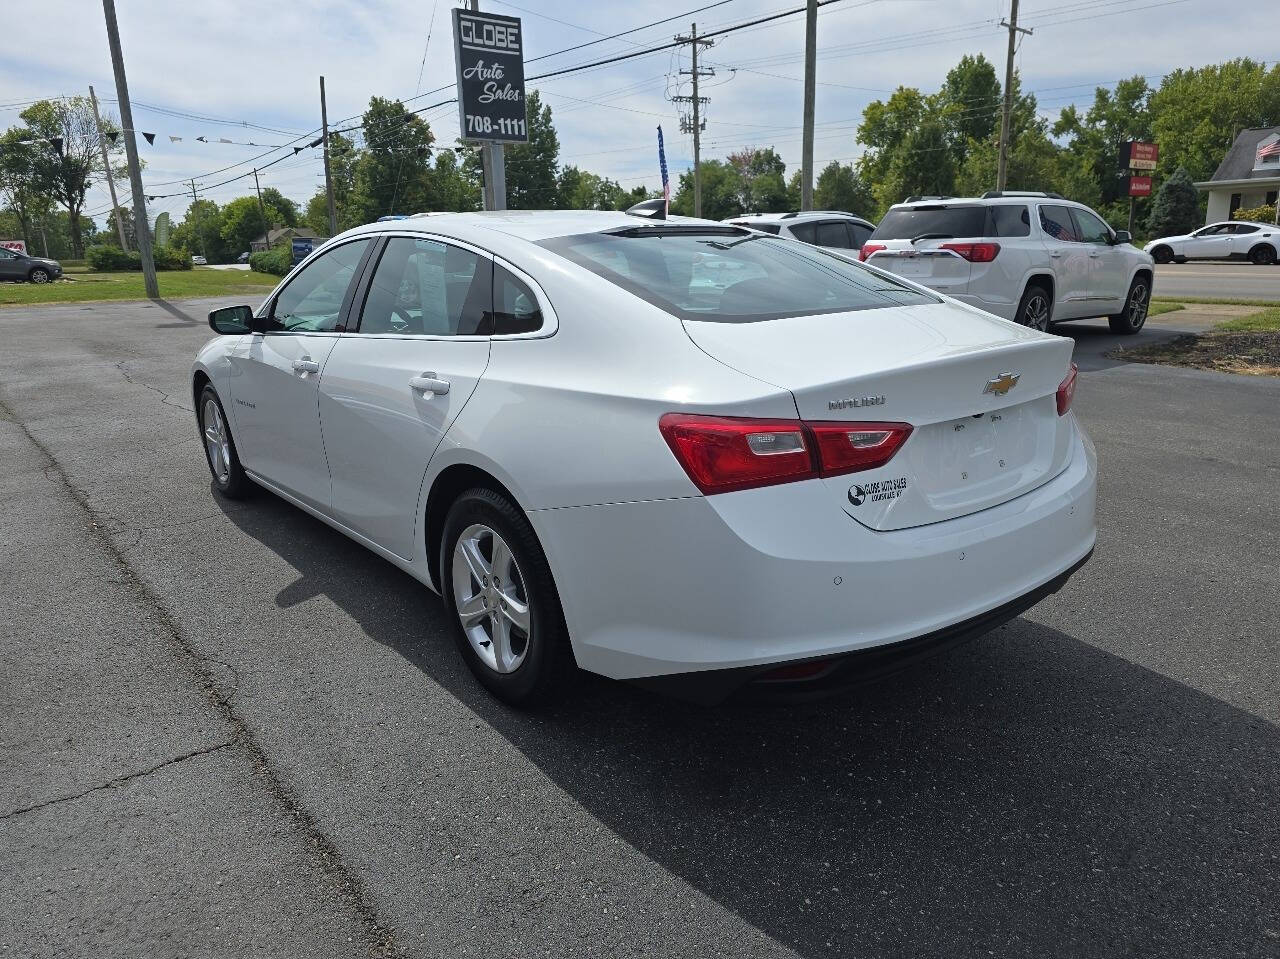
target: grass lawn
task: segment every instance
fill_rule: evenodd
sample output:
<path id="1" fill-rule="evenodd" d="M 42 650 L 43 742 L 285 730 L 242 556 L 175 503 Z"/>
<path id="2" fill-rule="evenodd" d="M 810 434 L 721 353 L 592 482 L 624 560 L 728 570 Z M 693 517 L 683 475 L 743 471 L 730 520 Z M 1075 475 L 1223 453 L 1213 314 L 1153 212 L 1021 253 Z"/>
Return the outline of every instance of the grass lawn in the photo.
<path id="1" fill-rule="evenodd" d="M 1280 332 L 1280 306 L 1273 306 L 1260 312 L 1241 317 L 1234 318 L 1216 326 L 1214 331 L 1233 332 Z"/>
<path id="2" fill-rule="evenodd" d="M 1280 376 L 1280 306 L 1272 304 L 1267 308 L 1251 314 L 1226 320 L 1205 333 L 1180 335 L 1172 340 L 1131 350 L 1117 350 L 1107 355 L 1113 358 L 1136 362 L 1164 364 L 1233 373 Z"/>
<path id="3" fill-rule="evenodd" d="M 1167 302 L 1153 301 L 1149 306 L 1148 316 L 1155 316 L 1185 309 L 1183 303 L 1179 302 Z"/>
<path id="4" fill-rule="evenodd" d="M 1214 304 L 1248 306 L 1269 307 L 1278 306 L 1275 301 L 1241 298 L 1216 298 L 1180 296 L 1176 297 L 1168 297 L 1154 296 L 1152 300 L 1153 305 L 1165 303 L 1196 304 Z"/>
<path id="5" fill-rule="evenodd" d="M 25 305 L 111 300 L 146 299 L 142 273 L 119 272 L 115 273 L 78 273 L 53 283 L 38 285 L 27 283 L 0 283 L 0 306 Z M 197 269 L 189 271 L 158 272 L 159 291 L 163 299 L 173 299 L 243 294 L 249 299 L 265 296 L 279 281 L 279 277 L 252 271 Z"/>

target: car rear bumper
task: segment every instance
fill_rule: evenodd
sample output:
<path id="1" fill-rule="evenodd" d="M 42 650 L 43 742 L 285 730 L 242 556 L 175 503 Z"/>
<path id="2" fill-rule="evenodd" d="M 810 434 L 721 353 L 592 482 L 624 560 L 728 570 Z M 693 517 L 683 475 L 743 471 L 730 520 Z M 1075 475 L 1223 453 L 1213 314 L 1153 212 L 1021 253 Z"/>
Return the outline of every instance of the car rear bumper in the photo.
<path id="1" fill-rule="evenodd" d="M 984 617 L 1033 595 L 1032 603 L 1089 555 L 1095 542 L 1096 462 L 1089 440 L 1076 429 L 1069 466 L 1051 481 L 1006 503 L 959 518 L 903 530 L 879 532 L 865 528 L 837 508 L 821 479 L 720 495 L 534 511 L 530 515 L 552 565 L 579 666 L 614 678 L 639 680 L 676 674 L 746 669 L 848 654 L 985 622 Z M 749 682 L 755 673 L 740 673 L 738 684 Z"/>
<path id="2" fill-rule="evenodd" d="M 985 297 L 979 294 L 966 292 L 966 293 L 951 294 L 956 300 L 993 314 L 1007 320 L 1014 320 L 1017 314 L 1018 301 L 999 298 Z"/>

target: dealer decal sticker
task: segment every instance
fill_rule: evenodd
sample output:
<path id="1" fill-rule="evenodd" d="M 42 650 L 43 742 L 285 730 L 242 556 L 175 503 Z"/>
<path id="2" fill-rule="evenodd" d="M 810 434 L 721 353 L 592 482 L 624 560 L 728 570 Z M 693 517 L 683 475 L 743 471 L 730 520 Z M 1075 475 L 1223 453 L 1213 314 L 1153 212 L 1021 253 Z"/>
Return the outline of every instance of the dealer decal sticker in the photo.
<path id="1" fill-rule="evenodd" d="M 874 502 L 899 498 L 909 486 L 906 476 L 896 479 L 872 482 L 864 484 L 853 484 L 848 491 L 848 499 L 853 506 L 860 506 L 865 502 Z"/>

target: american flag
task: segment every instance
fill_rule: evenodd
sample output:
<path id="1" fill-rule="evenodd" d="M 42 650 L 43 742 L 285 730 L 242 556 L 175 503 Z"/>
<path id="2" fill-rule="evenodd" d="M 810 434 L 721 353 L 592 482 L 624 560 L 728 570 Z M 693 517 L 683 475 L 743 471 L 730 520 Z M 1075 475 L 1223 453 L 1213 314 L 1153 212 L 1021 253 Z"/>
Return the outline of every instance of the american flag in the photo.
<path id="1" fill-rule="evenodd" d="M 658 140 L 658 154 L 663 187 L 663 192 L 665 203 L 664 216 L 669 213 L 670 199 L 670 188 L 667 165 L 665 156 L 664 141 L 661 126 L 657 126 Z"/>
<path id="2" fill-rule="evenodd" d="M 1280 140 L 1276 140 L 1269 144 L 1260 147 L 1257 152 L 1257 160 L 1260 162 L 1269 157 L 1280 155 Z"/>

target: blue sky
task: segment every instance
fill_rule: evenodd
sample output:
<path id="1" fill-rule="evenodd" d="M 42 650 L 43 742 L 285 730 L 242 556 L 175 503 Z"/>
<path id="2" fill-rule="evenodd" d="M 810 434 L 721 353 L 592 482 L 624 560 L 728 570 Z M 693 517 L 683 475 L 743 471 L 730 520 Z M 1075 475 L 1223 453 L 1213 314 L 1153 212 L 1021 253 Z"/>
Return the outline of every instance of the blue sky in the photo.
<path id="1" fill-rule="evenodd" d="M 358 116 L 372 94 L 406 99 L 443 86 L 450 90 L 413 101 L 420 107 L 452 96 L 451 0 L 367 0 L 285 4 L 222 0 L 215 4 L 120 0 L 118 13 L 137 128 L 158 133 L 154 147 L 141 143 L 148 193 L 176 193 L 176 180 L 194 177 L 202 187 L 250 170 L 250 159 L 319 125 L 318 75 L 326 74 L 331 122 Z M 1090 102 L 1094 88 L 1137 73 L 1158 79 L 1171 69 L 1244 56 L 1270 61 L 1280 58 L 1280 29 L 1270 4 L 1217 4 L 1202 0 L 1023 0 L 1020 21 L 1036 31 L 1021 43 L 1017 61 L 1024 83 L 1051 117 L 1069 102 Z M 821 9 L 819 25 L 816 165 L 858 155 L 854 133 L 864 105 L 903 84 L 933 91 L 961 55 L 983 53 L 1002 70 L 1008 0 L 840 0 Z M 692 141 L 678 132 L 678 111 L 667 99 L 688 59 L 667 51 L 536 83 L 553 109 L 564 161 L 616 178 L 626 187 L 658 184 L 654 127 L 663 124 L 673 176 L 691 164 Z M 747 145 L 774 145 L 792 170 L 800 159 L 804 17 L 797 15 L 723 37 L 704 57 L 717 73 L 703 85 L 711 99 L 703 156 L 712 158 Z M 107 112 L 114 113 L 114 85 L 100 9 L 97 3 L 45 0 L 40 15 L 6 23 L 5 53 L 0 64 L 0 129 L 17 121 L 18 101 L 97 90 Z M 704 6 L 712 0 L 608 2 L 522 0 L 521 6 L 482 0 L 482 8 L 523 18 L 526 60 Z M 662 44 L 697 20 L 700 32 L 801 6 L 803 0 L 730 0 L 688 17 L 527 65 L 530 75 Z M 303 202 L 322 184 L 319 150 L 294 156 L 274 151 L 256 162 L 290 156 L 262 174 L 262 181 Z M 456 106 L 446 105 L 426 113 L 440 142 L 451 143 L 457 134 Z M 219 203 L 252 190 L 252 178 L 208 191 Z M 180 217 L 190 199 L 175 195 L 151 205 Z M 256 143 L 261 147 L 196 142 L 197 135 Z M 90 211 L 109 205 L 103 184 L 90 196 Z M 240 120 L 282 132 L 236 126 Z"/>

